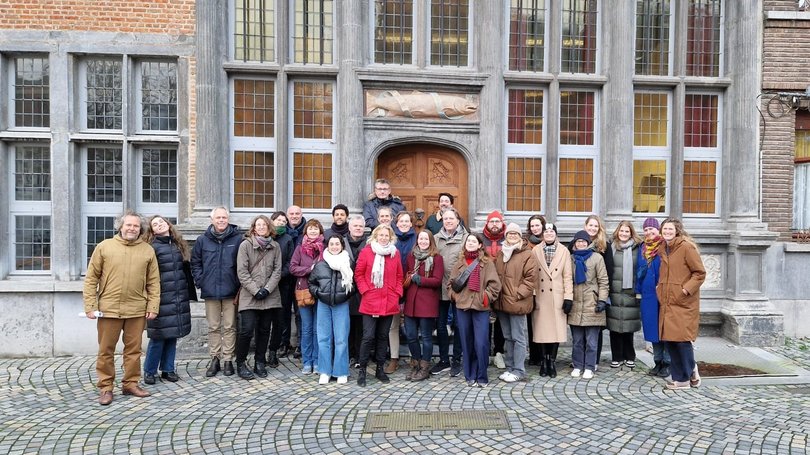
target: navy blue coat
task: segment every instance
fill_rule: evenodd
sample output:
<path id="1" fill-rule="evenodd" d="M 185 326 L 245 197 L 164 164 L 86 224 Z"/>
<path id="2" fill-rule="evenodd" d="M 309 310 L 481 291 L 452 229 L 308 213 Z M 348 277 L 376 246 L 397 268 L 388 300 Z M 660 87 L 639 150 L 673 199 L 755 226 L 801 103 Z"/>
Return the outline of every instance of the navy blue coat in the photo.
<path id="1" fill-rule="evenodd" d="M 201 287 L 201 298 L 218 300 L 235 297 L 240 285 L 236 270 L 237 256 L 240 243 L 243 239 L 242 234 L 236 225 L 230 224 L 220 240 L 215 236 L 213 225 L 209 227 L 205 233 L 197 238 L 192 251 L 191 262 L 191 267 L 194 280 Z"/>
<path id="2" fill-rule="evenodd" d="M 191 315 L 189 301 L 189 285 L 182 255 L 174 240 L 169 236 L 155 237 L 152 243 L 157 259 L 160 275 L 160 309 L 157 318 L 153 320 L 147 320 L 147 337 L 154 339 L 165 339 L 180 338 L 191 333 Z"/>
<path id="3" fill-rule="evenodd" d="M 642 327 L 644 339 L 649 342 L 656 343 L 660 342 L 659 337 L 659 303 L 656 292 L 656 288 L 659 276 L 660 258 L 656 255 L 649 265 L 643 255 L 643 245 L 639 248 L 636 275 L 636 293 L 641 294 L 641 302 L 640 306 Z"/>

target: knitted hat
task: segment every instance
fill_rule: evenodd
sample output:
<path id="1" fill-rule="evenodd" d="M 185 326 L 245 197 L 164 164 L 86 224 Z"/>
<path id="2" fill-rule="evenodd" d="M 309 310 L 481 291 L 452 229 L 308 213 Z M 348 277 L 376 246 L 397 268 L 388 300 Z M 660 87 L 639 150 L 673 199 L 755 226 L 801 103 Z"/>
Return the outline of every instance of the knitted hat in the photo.
<path id="1" fill-rule="evenodd" d="M 660 225 L 659 221 L 655 218 L 651 217 L 649 217 L 644 221 L 643 225 L 643 229 L 649 227 L 653 227 L 656 229 L 660 230 Z"/>
<path id="2" fill-rule="evenodd" d="M 504 230 L 504 235 L 508 235 L 511 232 L 517 232 L 515 233 L 521 234 L 521 230 L 519 226 L 515 223 L 509 223 L 505 231 Z"/>
<path id="3" fill-rule="evenodd" d="M 545 225 L 545 229 L 543 230 L 553 230 L 556 234 L 558 231 L 557 232 L 557 227 L 555 224 L 551 223 L 546 223 Z"/>
<path id="4" fill-rule="evenodd" d="M 589 243 L 591 242 L 591 238 L 589 234 L 584 230 L 581 230 L 576 233 L 573 238 L 572 243 L 574 243 L 575 244 L 577 240 L 584 240 L 588 242 Z"/>
<path id="5" fill-rule="evenodd" d="M 500 219 L 502 222 L 504 218 L 502 214 L 497 210 L 493 210 L 487 217 L 486 221 L 487 223 L 492 219 Z"/>

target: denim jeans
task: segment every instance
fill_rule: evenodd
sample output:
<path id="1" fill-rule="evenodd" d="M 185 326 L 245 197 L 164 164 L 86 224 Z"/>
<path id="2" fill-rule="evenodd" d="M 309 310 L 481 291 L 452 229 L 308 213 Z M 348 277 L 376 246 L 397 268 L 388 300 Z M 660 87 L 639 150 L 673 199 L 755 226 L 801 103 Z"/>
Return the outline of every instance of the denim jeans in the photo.
<path id="1" fill-rule="evenodd" d="M 695 368 L 696 364 L 694 356 L 694 349 L 691 341 L 684 342 L 665 342 L 671 358 L 670 370 L 671 376 L 673 381 L 684 382 L 689 380 Z"/>
<path id="2" fill-rule="evenodd" d="M 309 305 L 311 306 L 299 307 L 299 313 L 301 318 L 300 333 L 300 344 L 302 356 L 302 364 L 304 367 L 308 366 L 317 367 L 318 361 L 318 346 L 316 321 L 317 305 Z"/>
<path id="3" fill-rule="evenodd" d="M 575 369 L 587 369 L 593 371 L 597 360 L 597 354 L 598 336 L 601 331 L 601 327 L 595 326 L 571 326 L 573 342 L 572 340 L 572 359 Z"/>
<path id="4" fill-rule="evenodd" d="M 348 303 L 343 303 L 332 306 L 321 301 L 317 302 L 317 329 L 318 349 L 317 366 L 319 373 L 337 377 L 348 376 L 349 372 L 348 341 L 349 323 L 350 312 Z"/>
<path id="5" fill-rule="evenodd" d="M 170 338 L 168 339 L 150 339 L 148 345 L 146 356 L 144 363 L 144 372 L 147 374 L 156 375 L 159 366 L 162 372 L 175 372 L 175 362 L 177 338 Z"/>
<path id="6" fill-rule="evenodd" d="M 489 311 L 463 310 L 456 310 L 456 318 L 461 341 L 463 356 L 462 362 L 466 381 L 476 381 L 485 385 L 489 382 L 487 371 L 489 360 L 490 345 L 489 340 Z"/>
<path id="7" fill-rule="evenodd" d="M 433 348 L 432 334 L 435 318 L 416 318 L 405 316 L 405 330 L 412 359 L 415 360 L 423 360 L 430 361 L 431 359 Z M 422 339 L 421 347 L 420 349 L 419 336 L 420 332 Z"/>
<path id="8" fill-rule="evenodd" d="M 447 325 L 454 327 L 452 359 L 453 363 L 460 363 L 462 354 L 460 335 L 457 327 L 456 308 L 454 303 L 448 300 L 440 300 L 439 305 L 439 316 L 437 322 L 437 339 L 439 347 L 439 351 L 440 361 L 450 363 L 449 350 L 450 342 Z"/>
<path id="9" fill-rule="evenodd" d="M 665 342 L 659 342 L 657 343 L 652 343 L 654 361 L 663 363 L 668 366 L 671 364 L 671 360 L 670 355 Z"/>
<path id="10" fill-rule="evenodd" d="M 498 312 L 498 322 L 501 326 L 504 339 L 504 360 L 508 371 L 520 378 L 526 377 L 525 365 L 525 361 L 527 353 L 527 319 L 526 315 L 509 314 L 502 312 Z"/>

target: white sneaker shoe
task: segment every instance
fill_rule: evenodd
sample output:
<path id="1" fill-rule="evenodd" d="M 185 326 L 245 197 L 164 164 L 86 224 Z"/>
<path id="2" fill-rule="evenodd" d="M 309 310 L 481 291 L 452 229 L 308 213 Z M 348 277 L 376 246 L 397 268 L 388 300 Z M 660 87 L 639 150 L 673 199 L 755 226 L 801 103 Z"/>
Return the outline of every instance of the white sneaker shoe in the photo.
<path id="1" fill-rule="evenodd" d="M 505 369 L 506 367 L 505 360 L 504 362 L 503 355 L 500 353 L 496 353 L 494 357 L 494 361 L 493 362 L 496 368 L 501 369 Z"/>
<path id="2" fill-rule="evenodd" d="M 592 370 L 586 369 L 582 375 L 582 378 L 585 379 L 592 379 L 594 375 Z"/>
<path id="3" fill-rule="evenodd" d="M 330 379 L 330 375 L 324 374 L 320 374 L 319 380 L 319 384 L 328 384 Z"/>
<path id="4" fill-rule="evenodd" d="M 500 380 L 506 381 L 506 378 L 508 374 L 510 374 L 511 373 L 507 371 L 507 372 L 502 373 L 499 377 Z"/>
<path id="5" fill-rule="evenodd" d="M 504 382 L 511 383 L 516 382 L 520 380 L 521 379 L 514 374 L 510 372 L 506 372 L 500 377 Z"/>
<path id="6" fill-rule="evenodd" d="M 571 373 L 571 377 L 578 378 L 579 378 L 581 374 L 581 370 L 577 368 L 574 368 Z"/>
<path id="7" fill-rule="evenodd" d="M 347 382 L 348 377 L 346 376 L 339 376 L 337 379 L 337 383 L 340 384 L 346 384 Z"/>

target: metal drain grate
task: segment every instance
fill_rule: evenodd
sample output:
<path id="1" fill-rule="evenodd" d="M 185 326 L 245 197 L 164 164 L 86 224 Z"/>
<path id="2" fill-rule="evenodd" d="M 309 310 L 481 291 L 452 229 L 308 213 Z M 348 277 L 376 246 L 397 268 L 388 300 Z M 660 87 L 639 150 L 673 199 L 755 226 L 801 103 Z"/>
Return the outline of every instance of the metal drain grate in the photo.
<path id="1" fill-rule="evenodd" d="M 363 431 L 368 433 L 379 432 L 431 431 L 454 430 L 506 430 L 510 429 L 505 412 L 501 411 L 447 411 L 425 412 L 414 411 L 410 412 L 377 412 L 368 414 Z"/>

